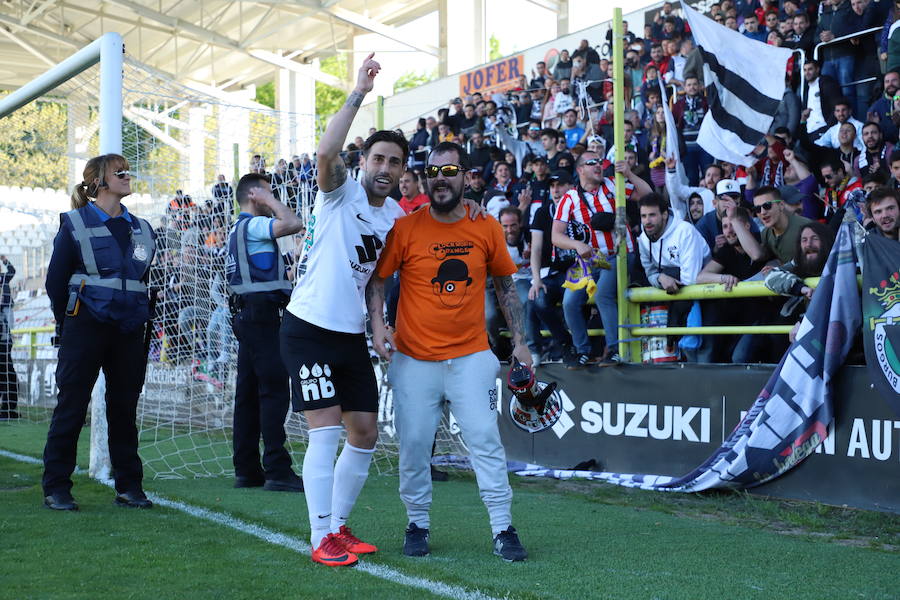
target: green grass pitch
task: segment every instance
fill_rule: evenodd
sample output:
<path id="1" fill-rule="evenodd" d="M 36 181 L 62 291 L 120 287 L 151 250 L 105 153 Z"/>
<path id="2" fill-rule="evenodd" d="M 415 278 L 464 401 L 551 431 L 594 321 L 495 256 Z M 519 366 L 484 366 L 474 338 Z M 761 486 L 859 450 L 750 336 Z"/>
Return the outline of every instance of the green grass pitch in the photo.
<path id="1" fill-rule="evenodd" d="M 733 493 L 678 495 L 622 489 L 605 484 L 519 479 L 512 475 L 514 522 L 531 557 L 525 563 L 507 564 L 492 555 L 487 517 L 471 474 L 453 472 L 449 482 L 435 484 L 430 557 L 415 559 L 402 556 L 402 537 L 406 523 L 394 476 L 371 476 L 351 518 L 355 533 L 380 547 L 378 554 L 362 559 L 365 564 L 425 582 L 425 590 L 357 568 L 333 569 L 313 564 L 307 555 L 168 507 L 139 511 L 114 507 L 112 490 L 77 474 L 73 491 L 82 508 L 78 513 L 56 513 L 41 506 L 40 466 L 0 456 L 0 599 L 191 598 L 279 598 L 374 599 L 454 597 L 447 590 L 466 593 L 469 597 L 531 599 L 657 598 L 661 599 L 746 598 L 896 598 L 900 593 L 900 517 Z M 222 514 L 307 542 L 309 533 L 303 495 L 232 489 L 230 477 L 144 481 L 146 489 L 165 498 Z M 0 449 L 39 458 L 46 432 L 45 425 L 0 423 Z M 83 432 L 78 465 L 86 466 L 87 430 Z"/>

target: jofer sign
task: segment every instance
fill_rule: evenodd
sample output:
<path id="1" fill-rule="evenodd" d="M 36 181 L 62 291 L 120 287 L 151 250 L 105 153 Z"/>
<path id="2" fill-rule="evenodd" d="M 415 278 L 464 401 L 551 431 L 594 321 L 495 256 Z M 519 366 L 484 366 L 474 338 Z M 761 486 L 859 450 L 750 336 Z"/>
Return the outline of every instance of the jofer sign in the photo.
<path id="1" fill-rule="evenodd" d="M 487 98 L 490 94 L 505 91 L 516 86 L 518 77 L 524 73 L 524 54 L 518 54 L 464 73 L 459 75 L 459 95 L 463 97 L 479 92 Z"/>

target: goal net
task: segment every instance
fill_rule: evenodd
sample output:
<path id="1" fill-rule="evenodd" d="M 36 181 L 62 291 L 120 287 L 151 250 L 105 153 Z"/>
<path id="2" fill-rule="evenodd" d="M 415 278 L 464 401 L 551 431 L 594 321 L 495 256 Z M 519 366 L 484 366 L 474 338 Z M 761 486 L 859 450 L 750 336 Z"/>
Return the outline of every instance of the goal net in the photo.
<path id="1" fill-rule="evenodd" d="M 263 169 L 271 176 L 274 192 L 305 220 L 314 203 L 315 165 L 305 159 L 313 156 L 315 115 L 274 110 L 253 101 L 248 95 L 222 93 L 212 88 L 182 84 L 126 57 L 122 85 L 122 152 L 131 166 L 133 194 L 124 201 L 130 211 L 149 220 L 157 232 L 158 252 L 150 276 L 151 288 L 158 290 L 146 378 L 138 409 L 140 451 L 147 477 L 167 478 L 232 475 L 231 444 L 237 345 L 231 329 L 224 275 L 228 231 L 235 215 L 233 189 L 240 174 Z M 0 120 L 0 164 L 12 185 L 0 186 L 0 251 L 15 265 L 12 360 L 18 377 L 20 424 L 48 423 L 56 400 L 56 350 L 51 343 L 53 320 L 43 283 L 61 213 L 69 209 L 69 191 L 80 180 L 87 159 L 100 153 L 100 66 L 91 67 Z M 398 464 L 390 388 L 386 385 L 386 365 L 372 359 L 379 382 L 379 445 L 374 462 L 379 473 L 393 472 Z M 289 413 L 286 423 L 289 447 L 298 471 L 306 441 L 304 420 L 298 413 Z M 437 453 L 465 454 L 465 449 L 449 413 L 437 435 Z M 280 250 L 287 256 L 296 256 L 301 235 L 279 239 Z M 97 452 L 105 450 L 103 423 L 92 423 Z M 93 397 L 102 396 L 102 379 Z M 35 427 L 35 435 L 43 435 L 44 428 Z"/>

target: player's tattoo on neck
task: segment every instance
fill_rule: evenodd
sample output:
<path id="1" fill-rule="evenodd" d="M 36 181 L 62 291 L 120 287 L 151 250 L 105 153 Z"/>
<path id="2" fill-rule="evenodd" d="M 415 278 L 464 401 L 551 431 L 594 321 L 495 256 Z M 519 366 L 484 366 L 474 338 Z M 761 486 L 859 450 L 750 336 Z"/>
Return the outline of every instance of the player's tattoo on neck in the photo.
<path id="1" fill-rule="evenodd" d="M 358 108 L 361 106 L 364 95 L 356 91 L 352 91 L 345 102 L 345 106 L 349 106 L 351 107 Z"/>

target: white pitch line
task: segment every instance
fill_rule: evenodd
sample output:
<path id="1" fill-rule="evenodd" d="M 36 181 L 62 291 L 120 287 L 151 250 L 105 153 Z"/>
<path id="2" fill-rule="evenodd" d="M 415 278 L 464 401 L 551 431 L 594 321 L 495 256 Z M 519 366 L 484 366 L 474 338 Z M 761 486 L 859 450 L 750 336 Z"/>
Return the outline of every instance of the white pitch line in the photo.
<path id="1" fill-rule="evenodd" d="M 303 540 L 257 525 L 241 520 L 226 513 L 218 512 L 169 499 L 154 493 L 146 494 L 156 504 L 182 512 L 194 517 L 222 525 L 257 538 L 269 544 L 280 546 L 306 556 L 310 555 L 310 545 Z M 500 600 L 477 590 L 471 591 L 465 588 L 408 575 L 390 567 L 367 563 L 360 561 L 353 569 L 393 583 L 422 589 L 434 594 L 457 600 Z M 42 464 L 41 460 L 31 456 L 19 454 L 0 449 L 0 455 L 18 461 L 33 464 Z M 112 481 L 99 481 L 104 484 L 112 487 Z M 85 473 L 80 467 L 76 472 Z"/>

